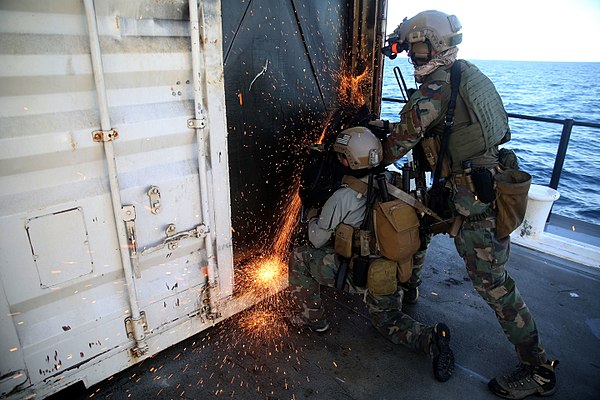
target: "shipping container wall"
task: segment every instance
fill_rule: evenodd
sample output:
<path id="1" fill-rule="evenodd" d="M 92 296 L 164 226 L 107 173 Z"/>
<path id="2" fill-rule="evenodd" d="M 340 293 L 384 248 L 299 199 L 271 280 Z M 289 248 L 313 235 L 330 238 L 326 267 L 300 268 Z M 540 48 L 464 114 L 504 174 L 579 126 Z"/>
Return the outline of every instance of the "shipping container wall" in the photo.
<path id="1" fill-rule="evenodd" d="M 0 396 L 9 393 L 11 398 L 44 397 L 81 380 L 87 387 L 209 327 L 260 300 L 235 291 L 237 273 L 247 267 L 246 260 L 272 252 L 282 221 L 298 218 L 289 209 L 309 144 L 317 140 L 332 113 L 344 104 L 342 77 L 356 77 L 368 69 L 364 91 L 372 98 L 377 87 L 375 47 L 384 1 L 353 0 L 228 0 L 198 1 L 197 25 L 187 0 L 4 0 L 0 2 L 0 230 L 0 341 Z"/>
<path id="2" fill-rule="evenodd" d="M 0 275 L 2 279 L 2 342 L 0 370 L 2 392 L 54 383 L 77 371 L 118 353 L 127 354 L 111 368 L 117 370 L 213 324 L 201 317 L 206 309 L 207 256 L 202 235 L 206 227 L 213 228 L 208 237 L 215 242 L 223 299 L 232 293 L 232 261 L 228 174 L 222 77 L 220 94 L 204 107 L 206 131 L 210 131 L 210 151 L 225 153 L 217 162 L 209 159 L 206 178 L 199 175 L 198 132 L 187 126 L 195 111 L 190 32 L 189 11 L 186 1 L 96 1 L 94 6 L 108 112 L 104 117 L 91 52 L 89 28 L 83 1 L 60 0 L 51 2 L 3 1 L 0 5 L 0 228 L 4 231 L 0 244 Z M 203 200 L 221 204 L 221 209 L 211 208 L 208 221 L 203 219 L 201 185 L 203 178 L 211 193 L 222 193 L 220 198 Z M 135 314 L 137 310 L 142 338 L 134 343 Z M 141 343 L 153 347 L 135 354 L 127 350 Z M 179 332 L 168 339 L 157 337 L 177 325 Z M 109 141 L 114 158 L 108 152 L 102 137 Z M 111 182 L 110 163 L 114 163 L 115 179 Z M 102 118 L 110 120 L 109 130 L 102 126 Z M 126 233 L 125 241 L 119 239 L 119 227 Z M 213 177 L 218 177 L 219 190 L 214 188 Z M 202 94 L 211 91 L 203 81 Z M 220 57 L 223 44 L 216 45 Z M 136 272 L 128 282 L 128 271 Z M 122 204 L 114 205 L 115 194 Z M 117 180 L 117 194 L 111 185 Z M 122 258 L 124 243 L 126 260 Z"/>

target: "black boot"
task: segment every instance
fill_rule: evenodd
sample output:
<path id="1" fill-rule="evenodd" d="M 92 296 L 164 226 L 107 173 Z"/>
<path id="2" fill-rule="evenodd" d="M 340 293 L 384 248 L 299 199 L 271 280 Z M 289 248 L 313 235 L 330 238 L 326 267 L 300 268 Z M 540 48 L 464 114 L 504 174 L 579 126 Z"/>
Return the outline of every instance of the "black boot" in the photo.
<path id="1" fill-rule="evenodd" d="M 530 395 L 550 396 L 556 391 L 556 383 L 555 368 L 559 362 L 557 359 L 552 361 L 548 361 L 541 365 L 533 366 L 532 365 L 520 364 L 514 372 L 508 375 L 492 379 L 488 384 L 488 388 L 495 394 L 501 397 L 511 399 L 522 399 Z"/>
<path id="2" fill-rule="evenodd" d="M 452 351 L 450 348 L 450 332 L 448 327 L 443 323 L 436 324 L 432 333 L 432 346 L 431 346 L 433 361 L 433 371 L 436 379 L 441 382 L 447 381 L 451 376 L 454 370 L 455 362 L 454 356 Z"/>

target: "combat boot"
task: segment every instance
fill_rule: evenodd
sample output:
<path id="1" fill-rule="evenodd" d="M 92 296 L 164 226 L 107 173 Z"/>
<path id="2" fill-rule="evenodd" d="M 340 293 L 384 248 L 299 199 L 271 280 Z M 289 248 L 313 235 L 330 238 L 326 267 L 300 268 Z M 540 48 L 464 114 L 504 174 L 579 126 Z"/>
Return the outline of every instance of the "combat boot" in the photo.
<path id="1" fill-rule="evenodd" d="M 326 318 L 324 318 L 317 320 L 313 320 L 309 321 L 299 312 L 291 312 L 286 315 L 286 319 L 289 324 L 295 328 L 308 328 L 314 332 L 321 333 L 326 332 L 330 326 Z"/>
<path id="2" fill-rule="evenodd" d="M 455 360 L 452 350 L 450 348 L 450 329 L 443 323 L 439 323 L 434 326 L 431 341 L 431 355 L 433 359 L 433 372 L 436 379 L 441 382 L 447 381 L 451 376 L 454 370 Z"/>
<path id="3" fill-rule="evenodd" d="M 493 379 L 488 383 L 488 387 L 492 392 L 498 396 L 509 399 L 522 399 L 530 395 L 549 396 L 555 393 L 556 387 L 556 382 L 555 369 L 559 362 L 557 359 L 552 361 L 546 361 L 544 364 L 535 366 L 523 364 L 520 364 L 514 372 L 508 375 Z"/>

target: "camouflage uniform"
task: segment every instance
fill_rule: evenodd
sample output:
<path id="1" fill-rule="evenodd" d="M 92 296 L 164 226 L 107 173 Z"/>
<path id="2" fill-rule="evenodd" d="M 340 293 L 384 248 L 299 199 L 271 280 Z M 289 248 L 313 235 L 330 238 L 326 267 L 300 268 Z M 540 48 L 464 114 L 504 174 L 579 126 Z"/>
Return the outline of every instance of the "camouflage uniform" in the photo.
<path id="1" fill-rule="evenodd" d="M 480 202 L 466 186 L 452 183 L 451 209 L 455 215 L 459 214 L 465 217 L 465 221 L 455 240 L 456 249 L 465 262 L 468 273 L 476 290 L 495 312 L 498 320 L 507 337 L 515 347 L 520 360 L 526 364 L 539 365 L 546 361 L 546 355 L 539 338 L 537 328 L 533 318 L 517 289 L 514 281 L 504 268 L 509 259 L 510 237 L 500 240 L 495 237 L 495 220 L 496 212 L 491 205 Z M 430 74 L 401 111 L 401 121 L 394 126 L 394 130 L 384 144 L 384 156 L 386 161 L 390 163 L 400 158 L 416 145 L 426 133 L 440 135 L 443 131 L 444 121 L 451 90 L 448 80 L 434 80 Z M 473 118 L 470 114 L 460 91 L 456 107 L 454 125 L 451 135 L 452 140 L 460 140 L 461 131 L 467 128 L 471 129 Z M 495 145 L 472 157 L 473 164 L 489 168 L 498 164 L 497 155 L 499 146 Z M 460 162 L 449 146 L 449 155 L 453 177 L 462 171 Z M 499 103 L 492 105 L 505 113 L 501 101 L 494 90 Z M 475 69 L 471 64 L 461 61 L 465 65 Z M 451 176 L 450 182 L 454 182 Z"/>
<path id="2" fill-rule="evenodd" d="M 421 278 L 420 278 L 426 255 L 426 250 L 419 250 L 413 257 L 413 267 L 411 276 L 408 281 L 401 284 L 403 288 L 410 289 L 414 289 L 419 287 L 422 282 Z M 427 237 L 427 246 L 429 245 L 430 237 Z"/>
<path id="3" fill-rule="evenodd" d="M 308 227 L 309 239 L 314 245 L 295 248 L 289 263 L 289 282 L 291 293 L 297 304 L 303 318 L 310 325 L 316 325 L 325 318 L 320 292 L 320 285 L 334 287 L 340 262 L 331 244 L 331 237 L 335 228 L 342 222 L 358 228 L 365 215 L 366 200 L 362 195 L 348 187 L 341 187 L 326 202 L 319 217 L 309 221 Z M 417 352 L 429 354 L 433 327 L 420 323 L 401 312 L 403 291 L 400 287 L 391 295 L 377 296 L 365 289 L 357 287 L 353 284 L 351 269 L 346 279 L 345 290 L 351 293 L 360 294 L 366 302 L 373 326 L 393 343 L 402 344 Z"/>
<path id="4" fill-rule="evenodd" d="M 320 292 L 320 285 L 334 287 L 339 265 L 339 260 L 332 247 L 313 248 L 305 245 L 294 250 L 289 265 L 289 281 L 291 292 L 302 311 L 302 316 L 309 322 L 316 322 L 325 318 Z M 401 311 L 403 290 L 399 287 L 394 294 L 385 296 L 376 296 L 364 289 L 354 286 L 352 282 L 352 272 L 350 271 L 346 280 L 345 291 L 356 294 L 360 294 L 366 302 L 373 326 L 383 335 L 392 342 L 396 344 L 402 344 L 416 352 L 429 354 L 430 339 L 433 328 L 416 321 Z"/>

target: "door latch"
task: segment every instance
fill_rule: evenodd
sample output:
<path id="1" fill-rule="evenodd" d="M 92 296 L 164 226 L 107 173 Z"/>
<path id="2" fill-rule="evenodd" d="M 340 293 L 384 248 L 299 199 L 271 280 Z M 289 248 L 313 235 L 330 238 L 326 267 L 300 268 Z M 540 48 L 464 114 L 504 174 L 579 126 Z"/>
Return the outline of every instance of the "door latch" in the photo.
<path id="1" fill-rule="evenodd" d="M 156 186 L 152 186 L 148 191 L 147 193 L 149 197 L 150 201 L 150 209 L 151 213 L 156 214 L 160 214 L 161 202 L 160 189 Z"/>
<path id="2" fill-rule="evenodd" d="M 162 249 L 166 247 L 170 250 L 174 250 L 178 248 L 181 240 L 189 238 L 204 238 L 208 234 L 209 230 L 207 226 L 203 224 L 201 224 L 190 230 L 180 232 L 176 232 L 176 228 L 174 224 L 169 224 L 165 230 L 165 237 L 161 243 L 155 246 L 142 250 L 141 255 L 143 256 Z"/>
<path id="3" fill-rule="evenodd" d="M 137 248 L 137 243 L 135 222 L 136 216 L 135 207 L 132 205 L 127 205 L 122 207 L 123 217 L 126 227 L 127 238 L 129 246 L 130 256 L 134 270 L 134 274 L 137 279 L 141 278 L 141 272 L 139 264 L 139 260 Z"/>

